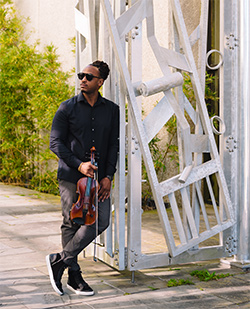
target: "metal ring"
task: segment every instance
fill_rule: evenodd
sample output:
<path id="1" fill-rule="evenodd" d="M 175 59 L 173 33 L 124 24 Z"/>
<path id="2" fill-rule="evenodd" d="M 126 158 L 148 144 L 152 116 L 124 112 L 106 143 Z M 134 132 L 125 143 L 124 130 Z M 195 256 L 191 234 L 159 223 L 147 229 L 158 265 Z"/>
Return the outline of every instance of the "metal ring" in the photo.
<path id="1" fill-rule="evenodd" d="M 217 135 L 221 135 L 225 133 L 226 127 L 224 121 L 218 116 L 213 116 L 210 120 L 213 132 Z M 215 120 L 217 120 L 220 124 L 222 128 L 221 132 L 220 130 L 219 132 L 214 126 L 214 125 L 213 121 Z"/>
<path id="2" fill-rule="evenodd" d="M 223 63 L 224 59 L 223 61 L 223 56 L 221 52 L 217 50 L 213 49 L 214 50 L 211 50 L 207 53 L 206 58 L 206 65 L 209 69 L 214 70 L 216 70 L 220 68 Z M 208 59 L 211 54 L 213 53 L 215 52 L 219 53 L 221 57 L 221 61 L 215 66 L 211 67 L 208 63 Z"/>

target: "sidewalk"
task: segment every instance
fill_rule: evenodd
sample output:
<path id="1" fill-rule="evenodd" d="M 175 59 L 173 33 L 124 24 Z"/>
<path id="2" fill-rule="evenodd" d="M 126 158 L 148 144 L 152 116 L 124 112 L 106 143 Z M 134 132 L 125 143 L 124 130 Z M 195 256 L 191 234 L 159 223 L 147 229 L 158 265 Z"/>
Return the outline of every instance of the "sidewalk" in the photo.
<path id="1" fill-rule="evenodd" d="M 141 309 L 148 308 L 200 308 L 250 308 L 250 272 L 243 272 L 241 268 L 232 268 L 228 265 L 217 260 L 213 261 L 142 270 L 135 273 L 135 282 L 131 283 L 131 274 L 128 270 L 120 272 L 99 261 L 95 262 L 90 258 L 81 258 L 80 262 L 83 272 L 83 277 L 95 291 L 95 295 L 90 297 L 77 296 L 66 288 L 67 272 L 65 272 L 62 280 L 65 293 L 63 296 L 58 296 L 51 287 L 45 261 L 45 256 L 50 253 L 60 251 L 60 230 L 61 218 L 59 197 L 43 194 L 30 190 L 18 187 L 4 185 L 0 183 L 0 308 L 15 309 L 45 309 L 49 308 L 66 309 L 73 309 L 98 308 L 102 309 L 117 308 Z M 205 282 L 191 276 L 190 271 L 203 269 L 220 274 L 225 274 L 229 273 L 233 275 L 222 279 Z M 167 287 L 167 282 L 171 279 L 183 279 L 192 281 L 195 285 L 185 285 L 173 287 Z"/>

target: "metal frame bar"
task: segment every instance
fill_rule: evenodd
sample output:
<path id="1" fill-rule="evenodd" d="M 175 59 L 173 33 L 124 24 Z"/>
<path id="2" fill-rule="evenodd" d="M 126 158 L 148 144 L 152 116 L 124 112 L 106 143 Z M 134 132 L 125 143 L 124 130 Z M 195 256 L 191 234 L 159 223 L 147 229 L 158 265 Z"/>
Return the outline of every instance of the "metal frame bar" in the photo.
<path id="1" fill-rule="evenodd" d="M 153 0 L 143 0 L 133 1 L 133 5 L 126 10 L 121 4 L 117 5 L 118 1 L 112 0 L 113 12 L 109 0 L 101 0 L 102 10 L 107 28 L 106 47 L 112 40 L 112 49 L 108 47 L 107 60 L 112 65 L 112 85 L 106 85 L 113 88 L 114 82 L 119 86 L 111 91 L 117 94 L 114 99 L 119 102 L 121 110 L 121 149 L 118 164 L 118 173 L 116 177 L 114 194 L 115 200 L 114 208 L 115 212 L 114 223 L 106 234 L 105 247 L 98 247 L 97 254 L 99 258 L 120 269 L 128 268 L 133 271 L 137 269 L 167 265 L 180 261 L 203 260 L 209 258 L 213 254 L 213 258 L 231 255 L 221 245 L 212 247 L 198 248 L 199 243 L 233 226 L 235 222 L 235 213 L 233 209 L 219 157 L 203 96 L 205 83 L 204 74 L 207 24 L 208 0 L 202 1 L 201 12 L 201 23 L 188 39 L 180 4 L 178 0 L 171 0 L 177 49 L 171 50 L 159 46 L 154 33 Z M 196 112 L 183 95 L 181 87 L 178 87 L 179 96 L 174 96 L 170 89 L 163 91 L 163 98 L 146 118 L 142 122 L 140 108 L 140 94 L 137 88 L 141 81 L 141 68 L 134 55 L 141 47 L 140 34 L 132 43 L 130 35 L 131 52 L 124 47 L 125 35 L 140 23 L 146 17 L 147 37 L 164 76 L 173 76 L 169 66 L 176 70 L 189 72 L 194 87 L 198 105 Z M 181 174 L 159 183 L 148 146 L 149 142 L 173 114 L 177 116 L 183 148 L 180 148 L 180 156 L 183 160 Z M 141 188 L 140 169 L 136 170 L 135 166 L 140 166 L 142 152 L 167 245 L 168 252 L 156 254 L 141 254 L 141 203 L 140 192 Z M 210 225 L 202 196 L 200 181 L 207 180 L 217 222 L 215 226 Z M 125 96 L 127 92 L 129 111 L 128 141 L 129 175 L 127 181 L 127 193 L 125 189 Z M 176 244 L 169 222 L 163 199 L 168 194 L 179 235 L 180 244 Z M 221 192 L 221 202 L 220 211 L 223 215 L 219 215 L 210 182 L 208 177 L 215 173 Z M 190 45 L 199 39 L 199 74 L 198 74 Z M 184 115 L 185 108 L 196 126 L 195 134 L 190 134 L 190 127 Z M 174 194 L 178 189 L 181 193 L 182 199 L 183 222 Z M 125 198 L 127 194 L 128 202 L 127 249 L 125 235 Z M 212 159 L 205 163 L 201 162 L 201 152 L 210 152 Z M 200 208 L 205 222 L 206 230 L 201 233 L 199 229 L 200 219 Z M 183 184 L 179 180 L 188 166 L 192 166 Z M 190 200 L 191 196 L 189 186 L 193 186 L 192 195 L 192 204 Z M 184 54 L 179 53 L 179 44 L 183 48 Z M 107 89 L 108 96 L 112 96 L 111 92 Z M 132 69 L 128 67 L 132 62 Z M 222 235 L 228 235 L 227 231 Z M 116 11 L 118 6 L 120 10 Z"/>
<path id="2" fill-rule="evenodd" d="M 198 236 L 197 231 L 195 234 L 195 225 L 188 207 L 186 205 L 186 211 L 188 212 L 189 224 L 193 233 L 193 238 L 188 241 L 188 244 L 176 247 L 172 233 L 169 224 L 168 219 L 161 196 L 163 196 L 162 189 L 160 192 L 156 174 L 153 167 L 152 160 L 146 140 L 147 141 L 141 119 L 129 73 L 125 63 L 124 55 L 121 48 L 120 35 L 116 26 L 108 0 L 101 1 L 109 29 L 109 33 L 113 42 L 113 46 L 117 61 L 125 84 L 128 91 L 129 106 L 136 132 L 142 151 L 144 159 L 148 172 L 155 199 L 160 216 L 161 223 L 164 228 L 164 234 L 171 255 L 174 256 L 179 254 L 185 250 L 196 244 L 209 235 L 209 232 L 213 234 L 227 228 L 233 224 L 233 218 L 229 195 L 225 186 L 220 187 L 224 189 L 225 204 L 231 217 L 227 218 L 228 220 L 220 225 L 213 228 L 210 231 L 204 232 Z M 178 1 L 173 1 L 174 12 L 175 18 L 181 41 L 183 47 L 188 60 L 192 68 L 192 77 L 197 96 L 199 101 L 199 110 L 205 131 L 208 136 L 210 141 L 211 153 L 212 157 L 216 158 L 216 164 L 214 174 L 216 171 L 221 182 L 224 186 L 225 182 L 218 158 L 218 152 L 215 144 L 206 109 L 204 107 L 204 101 L 197 73 L 188 38 L 187 38 Z M 146 17 L 148 35 L 148 39 L 164 74 L 169 74 L 169 69 L 166 67 L 154 35 L 152 31 L 153 15 L 152 1 L 147 1 L 146 5 L 147 9 L 147 19 Z M 189 136 L 189 126 L 178 107 L 170 91 L 165 91 L 164 94 L 171 103 L 172 107 L 179 118 L 183 130 L 184 138 Z M 185 159 L 186 163 L 190 163 L 191 157 L 189 157 L 190 150 L 188 148 L 188 143 L 186 147 Z M 184 199 L 187 200 L 187 194 Z"/>

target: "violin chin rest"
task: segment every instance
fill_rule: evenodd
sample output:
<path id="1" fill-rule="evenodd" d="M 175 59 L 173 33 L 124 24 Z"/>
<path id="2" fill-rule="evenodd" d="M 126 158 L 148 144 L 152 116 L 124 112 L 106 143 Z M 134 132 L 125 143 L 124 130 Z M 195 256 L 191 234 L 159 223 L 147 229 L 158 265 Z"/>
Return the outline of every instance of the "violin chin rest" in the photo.
<path id="1" fill-rule="evenodd" d="M 81 211 L 81 215 L 83 216 L 79 216 L 79 214 L 76 215 L 75 213 L 75 216 L 70 214 L 71 221 L 72 221 L 77 224 L 80 225 L 85 225 L 86 219 L 87 209 L 86 211 L 85 209 Z"/>
<path id="2" fill-rule="evenodd" d="M 77 224 L 80 225 L 85 225 L 85 218 L 74 218 L 72 221 Z"/>

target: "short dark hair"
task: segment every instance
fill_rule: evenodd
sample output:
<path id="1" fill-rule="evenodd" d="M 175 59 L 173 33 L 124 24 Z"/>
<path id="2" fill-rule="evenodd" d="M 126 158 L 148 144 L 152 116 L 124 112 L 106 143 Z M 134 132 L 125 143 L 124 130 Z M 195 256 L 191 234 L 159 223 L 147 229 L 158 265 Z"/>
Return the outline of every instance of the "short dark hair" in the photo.
<path id="1" fill-rule="evenodd" d="M 91 64 L 90 65 L 98 68 L 100 75 L 100 77 L 104 79 L 105 80 L 106 80 L 109 74 L 110 70 L 108 64 L 102 61 L 97 60 L 95 61 Z"/>

